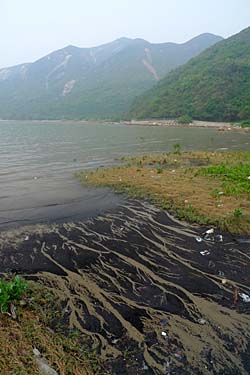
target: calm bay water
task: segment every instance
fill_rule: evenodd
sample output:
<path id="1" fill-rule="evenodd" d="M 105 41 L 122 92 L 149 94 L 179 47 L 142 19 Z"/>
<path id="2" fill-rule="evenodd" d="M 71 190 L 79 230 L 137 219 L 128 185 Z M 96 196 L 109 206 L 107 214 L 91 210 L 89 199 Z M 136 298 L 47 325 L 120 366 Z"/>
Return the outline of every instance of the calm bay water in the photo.
<path id="1" fill-rule="evenodd" d="M 230 132 L 219 132 L 213 129 L 193 129 L 132 126 L 105 124 L 58 122 L 15 122 L 0 122 L 0 228 L 32 223 L 60 221 L 86 217 L 105 209 L 113 207 L 121 202 L 121 198 L 116 196 L 106 189 L 95 189 L 83 188 L 74 177 L 74 173 L 80 170 L 113 165 L 120 156 L 153 152 L 163 152 L 172 151 L 174 143 L 180 143 L 185 150 L 193 150 L 202 149 L 210 150 L 227 148 L 231 149 L 250 150 L 250 134 Z"/>

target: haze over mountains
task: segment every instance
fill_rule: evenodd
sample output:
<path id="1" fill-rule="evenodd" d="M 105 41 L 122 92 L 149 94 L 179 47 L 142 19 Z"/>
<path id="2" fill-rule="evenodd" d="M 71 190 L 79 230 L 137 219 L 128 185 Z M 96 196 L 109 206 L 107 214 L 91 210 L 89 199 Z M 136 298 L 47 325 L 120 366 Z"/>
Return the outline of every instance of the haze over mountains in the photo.
<path id="1" fill-rule="evenodd" d="M 157 85 L 151 90 L 134 102 L 131 114 L 132 117 L 141 118 L 168 118 L 181 116 L 187 114 L 194 118 L 204 120 L 227 121 L 237 121 L 250 118 L 250 27 L 233 36 L 223 41 L 210 48 L 184 65 L 175 70 L 169 74 Z"/>
<path id="2" fill-rule="evenodd" d="M 171 70 L 185 63 L 209 47 L 222 40 L 221 37 L 211 34 L 203 34 L 183 44 L 167 43 L 153 44 L 141 39 L 132 39 L 124 38 L 118 39 L 111 43 L 92 48 L 79 48 L 72 46 L 56 51 L 33 63 L 27 63 L 0 70 L 0 118 L 5 119 L 76 119 L 99 118 L 118 118 L 128 111 L 134 99 L 152 87 Z"/>

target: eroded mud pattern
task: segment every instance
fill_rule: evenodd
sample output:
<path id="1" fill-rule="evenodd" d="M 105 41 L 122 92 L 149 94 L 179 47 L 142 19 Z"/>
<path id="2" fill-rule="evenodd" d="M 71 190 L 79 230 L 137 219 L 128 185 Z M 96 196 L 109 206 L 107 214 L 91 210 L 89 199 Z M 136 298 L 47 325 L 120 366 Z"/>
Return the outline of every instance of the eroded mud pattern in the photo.
<path id="1" fill-rule="evenodd" d="M 250 295 L 250 245 L 245 241 L 237 241 L 228 235 L 223 235 L 223 243 L 217 233 L 207 240 L 198 243 L 196 239 L 206 229 L 180 223 L 149 204 L 130 200 L 126 205 L 89 221 L 57 226 L 41 233 L 31 232 L 27 238 L 27 232 L 15 237 L 15 241 L 6 240 L 6 234 L 2 234 L 0 258 L 0 272 L 16 271 L 30 277 L 38 277 L 40 281 L 52 289 L 62 301 L 65 318 L 69 325 L 79 329 L 91 337 L 94 346 L 98 346 L 106 368 L 113 374 L 249 374 L 250 370 L 250 303 L 244 301 L 236 291 Z M 200 251 L 207 251 L 206 255 L 201 255 Z"/>

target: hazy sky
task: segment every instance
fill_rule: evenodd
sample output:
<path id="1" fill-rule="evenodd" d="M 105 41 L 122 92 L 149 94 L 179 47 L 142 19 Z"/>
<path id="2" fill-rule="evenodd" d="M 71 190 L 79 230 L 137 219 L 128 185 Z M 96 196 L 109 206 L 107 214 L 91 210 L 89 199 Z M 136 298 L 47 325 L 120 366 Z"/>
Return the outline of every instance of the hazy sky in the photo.
<path id="1" fill-rule="evenodd" d="M 250 0 L 0 0 L 0 67 L 26 62 L 33 61 L 52 51 L 71 44 L 81 47 L 88 47 L 108 42 L 122 36 L 134 38 L 139 37 L 154 42 L 164 42 L 168 41 L 183 42 L 203 32 L 210 32 L 226 37 L 233 34 L 250 25 Z"/>

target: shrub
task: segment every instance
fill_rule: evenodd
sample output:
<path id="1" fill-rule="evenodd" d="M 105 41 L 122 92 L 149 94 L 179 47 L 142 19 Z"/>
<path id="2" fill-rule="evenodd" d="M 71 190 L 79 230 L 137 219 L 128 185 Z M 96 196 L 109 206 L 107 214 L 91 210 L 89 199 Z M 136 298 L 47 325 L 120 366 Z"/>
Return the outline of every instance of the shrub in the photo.
<path id="1" fill-rule="evenodd" d="M 184 115 L 182 116 L 177 119 L 177 123 L 182 124 L 188 124 L 193 122 L 193 120 L 191 116 L 187 115 Z"/>
<path id="2" fill-rule="evenodd" d="M 243 129 L 244 128 L 250 127 L 250 119 L 247 119 L 242 121 L 241 120 L 240 125 Z"/>

